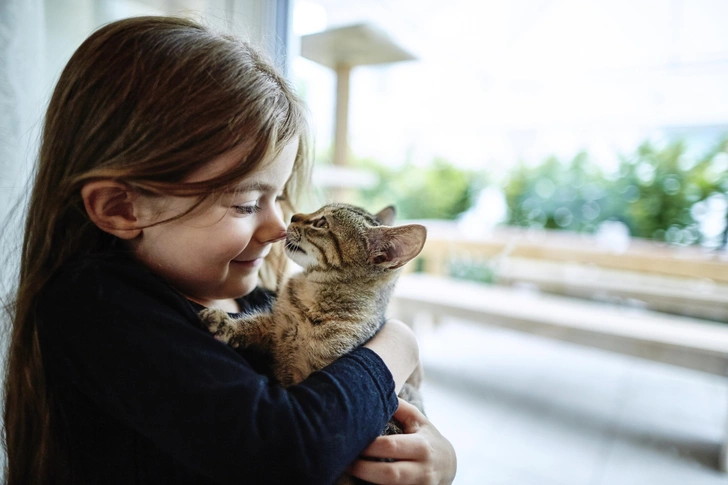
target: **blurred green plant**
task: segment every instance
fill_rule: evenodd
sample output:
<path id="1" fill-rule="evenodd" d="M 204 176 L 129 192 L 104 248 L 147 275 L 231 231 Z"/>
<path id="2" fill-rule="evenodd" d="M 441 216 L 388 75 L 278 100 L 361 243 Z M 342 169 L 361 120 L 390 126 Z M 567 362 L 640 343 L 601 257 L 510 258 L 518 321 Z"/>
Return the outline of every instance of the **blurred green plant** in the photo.
<path id="1" fill-rule="evenodd" d="M 642 144 L 632 156 L 621 157 L 618 173 L 605 173 L 583 152 L 567 163 L 552 157 L 534 168 L 520 163 L 511 173 L 503 187 L 508 208 L 507 225 L 571 230 L 578 232 L 594 232 L 604 220 L 622 221 L 629 229 L 631 235 L 681 245 L 697 244 L 704 241 L 699 227 L 700 205 L 711 196 L 728 194 L 728 141 L 724 140 L 700 157 L 689 157 L 685 143 L 675 142 L 661 148 L 649 143 Z M 725 247 L 728 231 L 728 213 L 726 213 L 727 226 L 721 238 Z"/>
<path id="2" fill-rule="evenodd" d="M 660 149 L 646 142 L 638 148 L 634 156 L 622 158 L 618 175 L 612 186 L 613 197 L 619 202 L 612 217 L 620 219 L 629 227 L 631 235 L 678 244 L 693 244 L 702 242 L 702 235 L 699 229 L 698 204 L 715 194 L 728 194 L 728 157 L 726 140 L 699 157 L 688 157 L 685 143 L 677 142 Z"/>
<path id="3" fill-rule="evenodd" d="M 594 233 L 604 221 L 620 221 L 628 227 L 631 235 L 681 245 L 704 243 L 699 221 L 708 209 L 707 203 L 711 197 L 722 198 L 728 207 L 728 137 L 702 155 L 690 155 L 685 143 L 676 142 L 660 147 L 648 142 L 642 144 L 632 155 L 622 156 L 617 172 L 605 172 L 583 151 L 567 162 L 551 156 L 538 166 L 518 165 L 507 175 L 502 187 L 508 209 L 506 225 L 565 230 Z M 397 167 L 388 167 L 372 159 L 361 159 L 354 162 L 354 166 L 371 171 L 379 177 L 375 186 L 357 192 L 354 202 L 374 210 L 390 204 L 396 205 L 400 219 L 453 219 L 470 208 L 488 180 L 484 171 L 463 170 L 444 159 L 436 158 L 426 168 L 407 163 Z M 728 240 L 728 208 L 725 227 L 719 241 L 712 241 L 711 245 L 726 247 Z"/>
<path id="4" fill-rule="evenodd" d="M 492 261 L 479 259 L 475 260 L 468 258 L 453 258 L 448 263 L 448 274 L 453 277 L 458 279 L 462 279 L 484 283 L 491 284 L 495 282 L 496 272 Z"/>
<path id="5" fill-rule="evenodd" d="M 516 226 L 571 230 L 579 232 L 593 232 L 599 223 L 612 209 L 604 176 L 600 169 L 589 161 L 588 154 L 581 152 L 567 164 L 552 156 L 536 167 L 529 167 L 522 163 L 514 168 L 503 187 L 508 210 L 507 224 Z"/>
<path id="6" fill-rule="evenodd" d="M 485 183 L 484 173 L 460 169 L 442 158 L 436 158 L 427 167 L 419 167 L 409 162 L 395 168 L 385 166 L 371 159 L 360 160 L 355 163 L 357 167 L 371 171 L 378 176 L 378 183 L 371 188 L 358 191 L 355 202 L 365 207 L 379 208 L 391 204 L 396 205 L 399 219 L 440 219 L 451 220 L 470 208 Z"/>

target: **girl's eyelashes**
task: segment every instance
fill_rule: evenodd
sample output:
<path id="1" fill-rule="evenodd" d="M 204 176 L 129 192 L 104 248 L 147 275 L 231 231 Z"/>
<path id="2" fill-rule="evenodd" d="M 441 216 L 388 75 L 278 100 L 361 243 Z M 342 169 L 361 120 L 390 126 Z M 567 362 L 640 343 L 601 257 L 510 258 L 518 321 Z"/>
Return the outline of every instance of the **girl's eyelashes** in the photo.
<path id="1" fill-rule="evenodd" d="M 258 212 L 263 208 L 257 203 L 254 205 L 233 205 L 233 209 L 240 214 L 251 215 Z"/>
<path id="2" fill-rule="evenodd" d="M 259 212 L 263 209 L 263 205 L 267 203 L 265 197 L 264 199 L 260 199 L 253 204 L 243 205 L 232 205 L 232 207 L 237 213 L 247 215 L 251 215 Z M 276 203 L 279 203 L 287 201 L 287 197 L 283 195 L 279 195 L 274 198 Z"/>

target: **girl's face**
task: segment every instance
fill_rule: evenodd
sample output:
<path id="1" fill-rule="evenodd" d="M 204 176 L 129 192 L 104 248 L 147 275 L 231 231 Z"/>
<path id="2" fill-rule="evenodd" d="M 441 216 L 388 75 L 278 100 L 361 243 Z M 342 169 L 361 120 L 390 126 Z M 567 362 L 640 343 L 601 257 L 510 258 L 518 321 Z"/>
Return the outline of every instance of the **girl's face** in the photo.
<path id="1" fill-rule="evenodd" d="M 258 271 L 271 248 L 271 244 L 285 237 L 286 227 L 278 201 L 291 174 L 299 143 L 295 140 L 286 146 L 275 159 L 251 174 L 240 184 L 238 191 L 223 196 L 211 206 L 205 205 L 182 218 L 143 229 L 142 234 L 133 241 L 133 249 L 137 258 L 153 271 L 163 277 L 188 298 L 206 306 L 216 306 L 230 311 L 235 309 L 234 299 L 245 295 L 254 289 L 258 282 Z M 206 180 L 222 172 L 241 159 L 242 149 L 235 149 L 220 156 L 188 178 L 190 182 Z M 163 200 L 164 210 L 155 216 L 161 220 L 182 212 L 192 204 L 190 199 L 166 196 Z M 149 203 L 159 207 L 159 201 Z"/>

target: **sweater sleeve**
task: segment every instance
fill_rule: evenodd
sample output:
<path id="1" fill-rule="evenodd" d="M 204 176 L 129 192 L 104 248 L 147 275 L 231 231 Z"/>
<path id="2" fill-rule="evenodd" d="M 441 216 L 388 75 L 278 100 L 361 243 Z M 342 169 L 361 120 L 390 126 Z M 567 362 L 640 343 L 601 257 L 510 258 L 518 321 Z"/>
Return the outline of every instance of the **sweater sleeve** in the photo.
<path id="1" fill-rule="evenodd" d="M 47 286 L 36 309 L 44 361 L 60 379 L 78 389 L 105 412 L 147 438 L 186 467 L 223 483 L 261 483 L 331 483 L 381 431 L 397 405 L 392 376 L 382 360 L 371 350 L 361 347 L 294 386 L 284 389 L 254 371 L 243 357 L 194 325 L 196 314 L 187 301 L 155 276 L 129 261 L 124 264 L 100 262 L 85 266 L 83 270 L 62 272 Z"/>

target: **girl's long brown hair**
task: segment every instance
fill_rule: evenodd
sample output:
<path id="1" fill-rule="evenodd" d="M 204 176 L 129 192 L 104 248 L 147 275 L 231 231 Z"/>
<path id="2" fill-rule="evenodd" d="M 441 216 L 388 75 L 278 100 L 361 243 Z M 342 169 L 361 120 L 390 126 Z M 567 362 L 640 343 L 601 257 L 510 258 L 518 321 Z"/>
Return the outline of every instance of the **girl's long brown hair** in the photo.
<path id="1" fill-rule="evenodd" d="M 80 194 L 81 187 L 91 179 L 108 178 L 122 181 L 139 190 L 162 194 L 196 197 L 199 203 L 210 195 L 231 189 L 245 177 L 276 154 L 286 144 L 298 137 L 299 147 L 293 175 L 285 188 L 290 201 L 305 183 L 308 170 L 308 133 L 303 106 L 285 81 L 257 51 L 234 37 L 215 33 L 191 20 L 163 17 L 141 17 L 114 22 L 96 31 L 78 48 L 63 71 L 52 96 L 46 116 L 34 185 L 30 198 L 22 249 L 18 285 L 11 311 L 12 330 L 6 371 L 4 419 L 8 485 L 60 483 L 68 476 L 52 393 L 47 386 L 34 314 L 40 290 L 69 258 L 108 250 L 115 239 L 92 224 L 87 217 Z M 195 183 L 181 183 L 184 178 L 216 157 L 244 143 L 250 147 L 243 161 L 215 178 Z M 268 261 L 268 273 L 275 273 L 274 261 Z"/>

